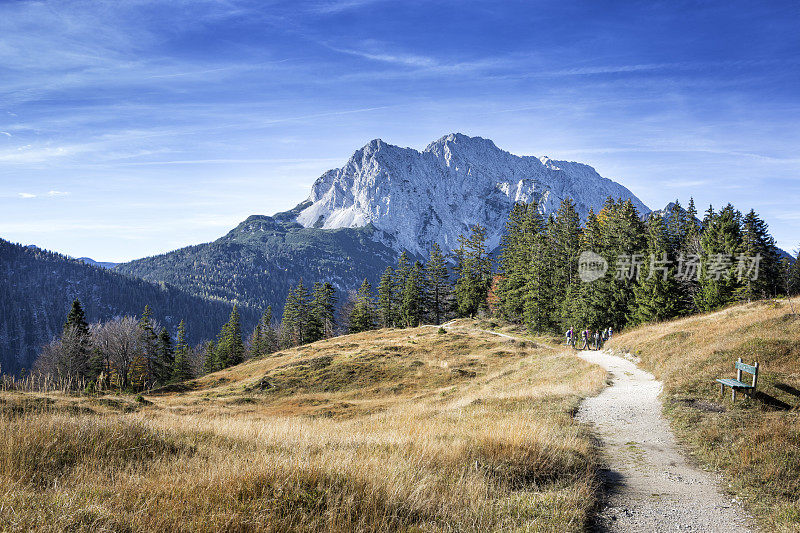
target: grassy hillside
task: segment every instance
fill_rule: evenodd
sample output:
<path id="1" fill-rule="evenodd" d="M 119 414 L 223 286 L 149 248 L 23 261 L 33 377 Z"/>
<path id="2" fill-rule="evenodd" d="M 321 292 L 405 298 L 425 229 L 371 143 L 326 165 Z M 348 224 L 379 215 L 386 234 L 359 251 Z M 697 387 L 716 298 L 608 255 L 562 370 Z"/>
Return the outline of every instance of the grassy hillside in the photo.
<path id="1" fill-rule="evenodd" d="M 763 520 L 768 530 L 797 531 L 800 527 L 800 375 L 800 316 L 792 313 L 789 301 L 761 301 L 729 308 L 714 313 L 638 328 L 615 338 L 607 347 L 631 352 L 640 358 L 643 365 L 664 382 L 665 412 L 684 441 L 688 443 L 699 461 L 725 474 L 731 491 L 744 498 L 753 512 Z M 739 356 L 750 365 L 757 360 L 760 365 L 758 391 L 751 400 L 740 395 L 734 405 L 728 388 L 723 398 L 715 378 L 736 377 L 733 364 Z M 794 309 L 800 312 L 800 300 L 794 299 Z"/>
<path id="2" fill-rule="evenodd" d="M 184 531 L 480 531 L 495 530 L 582 531 L 595 498 L 597 461 L 590 437 L 571 417 L 581 397 L 598 391 L 606 381 L 604 372 L 537 340 L 519 341 L 477 331 L 473 322 L 461 321 L 446 333 L 431 327 L 403 330 L 385 330 L 336 338 L 255 360 L 189 383 L 184 391 L 167 391 L 139 400 L 128 397 L 71 397 L 5 393 L 0 402 L 0 498 L 0 530 L 61 530 L 90 529 Z"/>

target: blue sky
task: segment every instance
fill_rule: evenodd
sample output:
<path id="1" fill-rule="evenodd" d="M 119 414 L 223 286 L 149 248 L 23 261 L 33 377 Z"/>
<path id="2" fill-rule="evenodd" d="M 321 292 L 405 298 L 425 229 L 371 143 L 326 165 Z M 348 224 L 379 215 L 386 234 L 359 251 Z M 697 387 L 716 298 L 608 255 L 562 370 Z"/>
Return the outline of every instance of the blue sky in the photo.
<path id="1" fill-rule="evenodd" d="M 653 209 L 693 195 L 700 210 L 730 202 L 743 210 L 754 208 L 766 219 L 783 249 L 795 250 L 800 241 L 800 2 L 585 2 L 336 0 L 303 2 L 216 0 L 37 2 L 0 0 L 0 238 L 102 260 L 123 261 L 217 238 L 251 214 L 270 214 L 290 208 L 306 197 L 312 182 L 325 170 L 342 165 L 353 151 L 377 136 L 394 144 L 419 148 L 454 130 L 490 138 L 512 153 L 583 161 L 628 187 Z"/>

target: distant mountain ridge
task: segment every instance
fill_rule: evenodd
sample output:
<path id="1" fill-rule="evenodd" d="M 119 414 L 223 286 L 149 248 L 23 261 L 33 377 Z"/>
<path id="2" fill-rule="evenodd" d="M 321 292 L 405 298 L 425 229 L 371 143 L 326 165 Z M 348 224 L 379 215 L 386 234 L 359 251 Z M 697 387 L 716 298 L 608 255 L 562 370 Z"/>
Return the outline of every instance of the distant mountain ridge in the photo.
<path id="1" fill-rule="evenodd" d="M 30 369 L 42 346 L 60 333 L 72 300 L 79 298 L 90 321 L 105 320 L 124 315 L 140 316 L 145 305 L 150 305 L 155 319 L 168 328 L 173 336 L 180 320 L 186 319 L 188 339 L 193 343 L 215 338 L 220 328 L 227 320 L 232 307 L 230 303 L 190 295 L 174 286 L 162 283 L 151 283 L 99 267 L 88 265 L 79 260 L 31 246 L 23 246 L 0 239 L 0 369 L 3 373 L 16 374 L 25 369 Z M 241 312 L 243 326 L 250 328 L 257 319 L 257 312 L 243 306 Z"/>
<path id="2" fill-rule="evenodd" d="M 77 259 L 89 265 L 96 266 L 103 268 L 109 269 L 113 268 L 120 263 L 108 262 L 100 262 L 88 257 L 81 257 Z"/>
<path id="3" fill-rule="evenodd" d="M 288 211 L 269 216 L 253 215 L 218 240 L 119 265 L 114 270 L 155 282 L 167 282 L 196 295 L 241 302 L 258 309 L 270 305 L 280 314 L 288 291 L 302 279 L 308 287 L 315 281 L 331 281 L 341 294 L 359 286 L 365 277 L 375 286 L 383 270 L 405 250 L 418 259 L 424 259 L 435 241 L 446 253 L 454 249 L 459 234 L 469 232 L 472 225 L 480 224 L 487 228 L 489 247 L 497 249 L 512 204 L 536 200 L 543 214 L 555 213 L 564 198 L 572 198 L 584 218 L 591 208 L 598 212 L 608 197 L 629 199 L 643 215 L 651 210 L 623 186 L 603 177 L 586 164 L 517 156 L 498 148 L 491 140 L 451 133 L 428 145 L 423 151 L 395 146 L 376 139 L 355 152 L 341 168 L 330 170 L 317 179 L 307 200 Z"/>

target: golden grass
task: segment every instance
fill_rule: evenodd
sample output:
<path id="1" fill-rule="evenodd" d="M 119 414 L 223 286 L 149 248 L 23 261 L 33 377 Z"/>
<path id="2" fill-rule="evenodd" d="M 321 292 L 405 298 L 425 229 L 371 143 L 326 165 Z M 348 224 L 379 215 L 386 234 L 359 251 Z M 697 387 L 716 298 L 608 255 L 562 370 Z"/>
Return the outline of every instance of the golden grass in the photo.
<path id="1" fill-rule="evenodd" d="M 696 457 L 710 468 L 723 471 L 729 483 L 729 490 L 744 498 L 750 510 L 760 519 L 768 531 L 800 531 L 800 363 L 800 317 L 793 315 L 788 301 L 768 300 L 727 308 L 718 312 L 638 328 L 612 339 L 608 347 L 633 353 L 641 358 L 642 364 L 664 382 L 665 412 L 684 441 L 689 444 Z M 750 365 L 757 360 L 760 365 L 758 391 L 751 400 L 739 394 L 735 404 L 731 401 L 729 388 L 723 398 L 715 378 L 736 377 L 733 364 L 739 356 Z M 800 308 L 800 301 L 795 300 L 794 309 Z"/>
<path id="2" fill-rule="evenodd" d="M 3 396 L 0 405 L 0 530 L 84 531 L 582 531 L 595 500 L 597 459 L 588 433 L 571 419 L 580 398 L 602 388 L 606 373 L 567 354 L 533 341 L 515 341 L 475 331 L 473 322 L 461 321 L 450 333 L 440 334 L 436 328 L 389 330 L 346 336 L 287 351 L 195 380 L 186 392 L 151 395 L 146 405 L 124 396 L 104 399 L 14 393 Z"/>

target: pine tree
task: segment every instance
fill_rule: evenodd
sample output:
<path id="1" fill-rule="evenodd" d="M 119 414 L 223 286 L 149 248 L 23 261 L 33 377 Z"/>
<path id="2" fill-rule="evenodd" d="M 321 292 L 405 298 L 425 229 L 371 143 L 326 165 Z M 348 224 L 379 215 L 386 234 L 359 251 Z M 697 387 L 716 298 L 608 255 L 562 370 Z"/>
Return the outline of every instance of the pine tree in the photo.
<path id="1" fill-rule="evenodd" d="M 158 336 L 157 361 L 155 368 L 155 378 L 156 382 L 163 385 L 169 382 L 172 376 L 172 372 L 174 365 L 174 354 L 171 336 L 166 328 L 163 326 Z"/>
<path id="2" fill-rule="evenodd" d="M 391 267 L 387 267 L 381 277 L 378 288 L 378 299 L 377 308 L 379 325 L 383 328 L 394 327 L 397 313 L 396 307 L 395 292 L 394 272 Z"/>
<path id="3" fill-rule="evenodd" d="M 301 345 L 306 343 L 308 334 L 310 313 L 310 308 L 309 295 L 301 279 L 295 289 L 289 291 L 284 308 L 283 319 L 281 325 L 283 340 L 285 345 L 290 346 Z"/>
<path id="4" fill-rule="evenodd" d="M 278 340 L 276 331 L 273 325 L 273 311 L 271 306 L 268 306 L 266 311 L 262 315 L 260 321 L 262 328 L 262 339 L 263 343 L 261 349 L 261 353 L 264 355 L 274 353 L 278 348 Z"/>
<path id="5" fill-rule="evenodd" d="M 675 273 L 673 243 L 670 242 L 670 236 L 663 218 L 651 214 L 648 220 L 647 227 L 647 244 L 646 255 L 649 267 L 647 274 L 643 273 L 634 287 L 635 306 L 631 314 L 632 322 L 636 324 L 664 320 L 678 315 L 680 311 L 678 294 L 679 288 Z"/>
<path id="6" fill-rule="evenodd" d="M 227 323 L 223 325 L 220 332 L 216 348 L 215 365 L 214 370 L 220 370 L 241 363 L 244 359 L 245 352 L 241 329 L 240 318 L 237 305 L 234 305 Z"/>
<path id="7" fill-rule="evenodd" d="M 149 305 L 145 305 L 144 310 L 139 322 L 139 327 L 142 332 L 142 352 L 141 356 L 134 364 L 135 368 L 134 372 L 137 376 L 141 387 L 146 382 L 156 379 L 156 375 L 158 372 L 158 337 L 152 317 L 152 312 Z"/>
<path id="8" fill-rule="evenodd" d="M 191 363 L 189 359 L 190 350 L 186 340 L 185 323 L 182 319 L 178 327 L 174 364 L 172 378 L 172 382 L 182 382 L 193 378 L 191 367 Z"/>
<path id="9" fill-rule="evenodd" d="M 496 295 L 500 303 L 499 307 L 501 315 L 510 320 L 519 321 L 523 317 L 524 297 L 526 280 L 531 259 L 531 251 L 529 247 L 531 235 L 527 235 L 528 230 L 529 206 L 523 203 L 516 203 L 512 208 L 505 226 L 505 233 L 501 239 L 500 268 L 497 286 Z"/>
<path id="10" fill-rule="evenodd" d="M 312 342 L 332 336 L 336 327 L 335 320 L 336 297 L 335 290 L 329 282 L 321 283 L 315 282 L 313 288 L 312 299 L 310 305 L 310 311 L 309 315 L 307 341 Z"/>
<path id="11" fill-rule="evenodd" d="M 203 368 L 203 372 L 207 374 L 211 373 L 217 370 L 216 355 L 216 347 L 214 341 L 210 340 L 204 343 L 203 350 L 204 357 Z"/>
<path id="12" fill-rule="evenodd" d="M 601 301 L 602 293 L 599 288 L 604 279 L 592 282 L 583 282 L 578 279 L 576 274 L 576 281 L 567 287 L 562 306 L 562 315 L 566 322 L 565 327 L 575 327 L 576 331 L 589 326 L 606 327 L 607 323 L 603 319 L 603 311 L 596 302 Z M 580 235 L 580 249 L 590 251 L 601 255 L 603 251 L 602 242 L 602 228 L 598 217 L 590 207 L 585 226 Z"/>
<path id="13" fill-rule="evenodd" d="M 74 299 L 63 328 L 62 341 L 63 355 L 64 359 L 59 367 L 59 371 L 70 377 L 95 379 L 97 375 L 88 375 L 93 374 L 90 362 L 91 352 L 91 337 L 85 314 L 79 300 Z"/>
<path id="14" fill-rule="evenodd" d="M 248 347 L 249 358 L 256 358 L 264 355 L 262 350 L 264 343 L 264 334 L 261 319 L 256 324 L 250 336 Z"/>
<path id="15" fill-rule="evenodd" d="M 491 261 L 486 252 L 486 231 L 481 225 L 477 225 L 472 228 L 471 237 L 459 236 L 459 246 L 456 251 L 457 265 L 456 269 L 457 279 L 454 290 L 456 301 L 457 313 L 461 316 L 473 317 L 488 308 L 487 297 L 492 282 L 491 267 Z"/>
<path id="16" fill-rule="evenodd" d="M 416 327 L 420 324 L 424 310 L 423 277 L 423 269 L 421 264 L 417 260 L 414 264 L 406 278 L 406 283 L 403 291 L 400 310 L 402 324 L 406 327 Z"/>
<path id="17" fill-rule="evenodd" d="M 371 291 L 371 286 L 366 278 L 357 293 L 352 311 L 349 317 L 349 329 L 350 333 L 355 333 L 374 329 L 375 320 L 374 319 L 374 310 Z"/>
<path id="18" fill-rule="evenodd" d="M 695 304 L 700 311 L 710 311 L 731 303 L 741 285 L 736 275 L 736 263 L 735 258 L 740 254 L 742 247 L 742 241 L 740 221 L 742 215 L 729 204 L 716 213 L 711 206 L 706 214 L 704 221 L 704 229 L 701 239 L 701 263 L 698 292 L 695 296 Z"/>
<path id="19" fill-rule="evenodd" d="M 449 297 L 451 290 L 447 265 L 444 257 L 438 244 L 434 242 L 431 249 L 429 261 L 426 266 L 426 292 L 429 302 L 429 307 L 435 324 L 439 325 L 445 313 L 446 303 Z"/>
<path id="20" fill-rule="evenodd" d="M 619 330 L 625 327 L 634 304 L 633 290 L 636 278 L 642 275 L 645 264 L 644 250 L 645 244 L 645 228 L 637 211 L 630 200 L 620 201 L 611 204 L 610 210 L 605 208 L 598 217 L 601 224 L 603 254 L 616 271 L 598 281 L 598 291 L 591 302 L 597 321 L 588 325 L 594 328 L 602 328 L 607 323 Z"/>
<path id="21" fill-rule="evenodd" d="M 572 200 L 568 198 L 563 200 L 552 222 L 548 224 L 549 228 L 551 255 L 549 259 L 552 264 L 552 284 L 555 291 L 553 305 L 558 318 L 560 329 L 568 329 L 571 324 L 568 295 L 575 292 L 580 282 L 577 269 L 578 261 L 581 251 L 581 234 L 580 217 Z"/>
<path id="22" fill-rule="evenodd" d="M 523 310 L 526 325 L 531 332 L 543 332 L 551 330 L 554 326 L 555 306 L 556 296 L 553 285 L 554 272 L 552 258 L 551 238 L 543 226 L 543 222 L 539 219 L 535 223 L 538 227 L 532 237 L 532 242 L 530 243 L 531 259 L 526 271 L 526 276 L 523 301 L 525 306 Z"/>
<path id="23" fill-rule="evenodd" d="M 393 289 L 394 311 L 395 315 L 393 319 L 394 326 L 402 325 L 402 319 L 400 311 L 400 307 L 402 300 L 407 278 L 411 270 L 411 264 L 407 252 L 403 251 L 399 257 L 397 266 L 394 271 L 394 285 Z"/>
<path id="24" fill-rule="evenodd" d="M 751 209 L 744 217 L 742 221 L 742 238 L 741 255 L 736 258 L 736 276 L 740 283 L 736 293 L 736 299 L 749 302 L 753 300 L 776 296 L 781 289 L 781 269 L 780 259 L 774 239 L 769 233 L 767 224 Z"/>
<path id="25" fill-rule="evenodd" d="M 234 304 L 228 323 L 229 325 L 228 332 L 230 339 L 228 343 L 229 350 L 227 360 L 227 365 L 231 366 L 239 364 L 243 362 L 245 353 L 241 330 L 240 317 L 238 310 L 238 306 Z"/>

